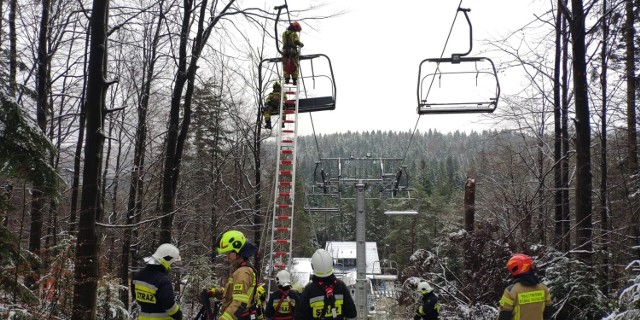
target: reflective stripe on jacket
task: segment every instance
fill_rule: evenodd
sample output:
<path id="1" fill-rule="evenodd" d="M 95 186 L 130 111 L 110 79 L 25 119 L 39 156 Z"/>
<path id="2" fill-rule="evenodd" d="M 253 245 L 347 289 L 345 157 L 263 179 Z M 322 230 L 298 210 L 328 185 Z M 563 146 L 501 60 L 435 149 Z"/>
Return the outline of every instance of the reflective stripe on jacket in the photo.
<path id="1" fill-rule="evenodd" d="M 155 265 L 147 265 L 145 268 L 135 274 L 132 279 L 131 288 L 133 297 L 140 306 L 141 310 L 138 319 L 141 320 L 165 320 L 182 319 L 182 314 L 178 305 L 175 301 L 175 298 L 171 282 L 165 271 L 163 266 Z"/>
<path id="2" fill-rule="evenodd" d="M 333 283 L 333 291 L 334 303 L 325 307 L 325 291 L 321 285 L 317 282 L 320 279 L 314 276 L 312 281 L 304 289 L 299 302 L 295 306 L 294 319 L 299 320 L 319 319 L 325 310 L 324 319 L 355 319 L 357 315 L 357 310 L 352 297 L 346 285 L 342 281 L 337 279 L 333 282 L 335 278 L 333 274 L 326 283 Z"/>
<path id="3" fill-rule="evenodd" d="M 516 320 L 539 320 L 543 319 L 544 309 L 552 306 L 551 296 L 547 287 L 543 284 L 539 283 L 532 286 L 526 286 L 518 282 L 506 288 L 500 301 L 500 312 L 511 312 L 511 319 Z"/>
<path id="4" fill-rule="evenodd" d="M 255 310 L 251 310 L 252 297 L 255 293 L 256 283 L 256 276 L 253 268 L 244 263 L 234 270 L 225 287 L 222 302 L 220 319 L 225 320 L 250 319 L 251 311 L 255 312 Z"/>

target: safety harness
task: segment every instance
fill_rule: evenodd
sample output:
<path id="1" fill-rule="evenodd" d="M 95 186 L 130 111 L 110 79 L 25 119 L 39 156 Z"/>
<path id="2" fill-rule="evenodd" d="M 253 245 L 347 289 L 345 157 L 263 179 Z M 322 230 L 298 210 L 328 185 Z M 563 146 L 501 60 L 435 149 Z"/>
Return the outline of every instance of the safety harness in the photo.
<path id="1" fill-rule="evenodd" d="M 334 286 L 338 281 L 334 278 L 331 283 L 324 283 L 324 281 L 318 281 L 318 283 L 325 293 L 324 298 L 324 305 L 319 319 L 326 320 L 326 313 L 329 306 L 332 313 L 332 319 L 337 317 L 335 310 L 335 305 Z"/>

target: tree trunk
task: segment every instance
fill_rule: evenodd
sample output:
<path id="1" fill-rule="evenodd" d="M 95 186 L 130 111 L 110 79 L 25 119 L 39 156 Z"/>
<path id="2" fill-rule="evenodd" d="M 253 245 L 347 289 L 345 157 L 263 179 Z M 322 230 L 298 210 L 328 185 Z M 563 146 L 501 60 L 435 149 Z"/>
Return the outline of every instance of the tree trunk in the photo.
<path id="1" fill-rule="evenodd" d="M 37 124 L 43 134 L 47 135 L 48 92 L 49 92 L 48 79 L 48 58 L 47 41 L 49 21 L 50 0 L 42 0 L 42 6 L 38 45 L 37 91 L 36 116 Z M 35 254 L 40 255 L 44 210 L 46 199 L 42 190 L 42 186 L 35 185 L 32 191 L 31 208 L 30 213 L 31 217 L 29 246 L 29 250 Z M 41 266 L 37 266 L 35 271 Z"/>
<path id="2" fill-rule="evenodd" d="M 86 87 L 87 76 L 83 77 L 83 83 L 81 97 L 81 102 L 79 106 L 79 112 L 80 116 L 78 124 L 78 138 L 74 155 L 74 162 L 73 177 L 71 189 L 69 228 L 71 234 L 75 233 L 76 229 L 77 211 L 77 207 L 79 195 L 80 170 L 82 159 L 82 147 L 84 142 L 85 120 L 85 107 L 84 102 L 87 88 Z M 87 60 L 89 56 L 90 30 L 87 28 L 84 57 L 84 61 L 83 65 L 86 66 L 88 62 Z"/>
<path id="3" fill-rule="evenodd" d="M 591 195 L 592 189 L 591 154 L 591 135 L 588 94 L 587 72 L 585 38 L 585 13 L 582 0 L 572 0 L 572 14 L 570 28 L 572 36 L 573 72 L 573 79 L 575 102 L 576 153 L 576 242 L 577 258 L 590 265 L 592 264 L 592 200 Z"/>
<path id="4" fill-rule="evenodd" d="M 562 142 L 561 103 L 561 80 L 560 76 L 561 66 L 562 38 L 562 11 L 560 7 L 562 5 L 561 0 L 558 0 L 558 6 L 556 14 L 555 52 L 554 65 L 554 84 L 553 88 L 554 110 L 554 164 L 554 186 L 555 190 L 554 195 L 554 246 L 558 251 L 563 251 L 562 244 L 563 234 L 562 229 L 563 225 L 562 186 L 562 167 L 561 162 L 562 158 Z"/>
<path id="5" fill-rule="evenodd" d="M 464 220 L 465 230 L 470 233 L 474 231 L 475 209 L 475 179 L 467 179 L 465 186 L 464 203 Z"/>
<path id="6" fill-rule="evenodd" d="M 184 145 L 187 139 L 191 118 L 191 105 L 193 93 L 195 86 L 195 77 L 201 52 L 213 28 L 229 8 L 236 2 L 231 0 L 205 28 L 204 21 L 207 16 L 208 0 L 203 0 L 200 4 L 200 11 L 197 22 L 198 26 L 191 52 L 191 58 L 187 68 L 187 45 L 191 23 L 191 16 L 194 0 L 184 0 L 184 13 L 180 37 L 178 67 L 174 88 L 172 93 L 169 126 L 167 134 L 162 193 L 162 214 L 160 232 L 160 243 L 171 242 L 171 234 L 174 215 L 175 199 Z M 180 127 L 180 107 L 182 103 L 183 112 L 182 123 Z M 182 95 L 185 85 L 187 86 L 183 100 Z"/>
<path id="7" fill-rule="evenodd" d="M 8 20 L 9 28 L 9 94 L 12 98 L 16 98 L 17 86 L 16 78 L 17 76 L 17 48 L 16 21 L 17 0 L 9 0 Z"/>
<path id="8" fill-rule="evenodd" d="M 628 166 L 630 175 L 636 175 L 638 172 L 638 148 L 637 144 L 636 117 L 636 86 L 638 79 L 635 74 L 635 51 L 636 47 L 635 42 L 634 13 L 634 7 L 633 0 L 625 0 L 626 21 L 625 26 L 625 35 L 626 57 L 625 62 L 627 90 L 626 89 L 627 111 L 627 133 L 628 155 Z M 636 258 L 640 258 L 640 213 L 638 209 L 634 209 L 631 214 L 631 230 L 634 243 Z"/>
<path id="9" fill-rule="evenodd" d="M 562 252 L 568 252 L 571 248 L 571 212 L 569 190 L 569 161 L 570 139 L 568 127 L 569 103 L 568 75 L 569 47 L 569 36 L 567 22 L 564 18 L 562 24 L 563 45 L 562 46 L 562 69 L 561 98 L 562 110 L 561 114 L 562 120 L 562 158 L 561 162 L 562 170 L 561 185 L 562 195 Z M 567 0 L 561 0 L 566 6 Z"/>
<path id="10" fill-rule="evenodd" d="M 137 112 L 138 114 L 138 122 L 136 128 L 133 169 L 131 175 L 126 222 L 129 226 L 134 223 L 136 217 L 141 215 L 143 200 L 144 182 L 143 178 L 145 161 L 147 128 L 147 114 L 151 89 L 151 84 L 154 78 L 158 42 L 160 38 L 160 32 L 164 15 L 160 13 L 154 35 L 147 54 L 144 55 L 147 67 L 144 71 L 144 77 L 142 83 L 141 95 L 138 104 Z M 121 284 L 125 289 L 121 291 L 120 299 L 128 309 L 129 304 L 128 293 L 129 262 L 131 257 L 132 227 L 126 227 L 124 231 L 122 247 L 122 259 L 120 268 Z M 159 1 L 159 12 L 163 12 L 163 5 L 164 1 Z"/>
<path id="11" fill-rule="evenodd" d="M 609 285 L 609 251 L 608 247 L 609 241 L 609 232 L 608 227 L 609 223 L 608 212 L 608 193 L 607 182 L 608 174 L 607 151 L 607 95 L 607 76 L 608 54 L 607 50 L 608 46 L 608 38 L 609 28 L 608 30 L 609 17 L 607 5 L 607 0 L 603 0 L 602 9 L 603 16 L 602 23 L 601 73 L 600 79 L 602 104 L 601 111 L 601 160 L 600 169 L 601 173 L 600 186 L 600 209 L 601 239 L 603 256 L 602 265 L 602 276 L 601 280 L 603 291 L 608 297 Z"/>
<path id="12" fill-rule="evenodd" d="M 74 288 L 72 320 L 96 319 L 96 306 L 98 271 L 98 238 L 96 224 L 96 217 L 100 216 L 103 209 L 99 204 L 100 196 L 100 175 L 103 146 L 105 137 L 103 131 L 105 109 L 104 104 L 105 93 L 108 85 L 105 81 L 105 63 L 107 56 L 107 35 L 106 30 L 108 19 L 109 1 L 93 1 L 92 13 L 90 22 L 91 38 L 86 107 L 85 105 L 87 131 L 84 157 L 83 184 L 81 200 L 81 211 L 78 228 L 78 233 L 76 249 L 75 281 Z"/>

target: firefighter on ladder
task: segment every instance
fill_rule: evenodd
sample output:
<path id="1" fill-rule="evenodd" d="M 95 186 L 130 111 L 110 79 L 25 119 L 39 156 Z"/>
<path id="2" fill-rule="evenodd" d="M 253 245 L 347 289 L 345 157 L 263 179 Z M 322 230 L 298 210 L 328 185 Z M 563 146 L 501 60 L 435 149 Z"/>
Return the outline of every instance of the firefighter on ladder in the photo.
<path id="1" fill-rule="evenodd" d="M 264 109 L 262 110 L 264 118 L 265 124 L 265 129 L 272 129 L 271 117 L 273 113 L 278 113 L 280 104 L 281 92 L 281 86 L 279 82 L 275 82 L 272 87 L 272 91 L 267 97 L 265 103 Z"/>
<path id="2" fill-rule="evenodd" d="M 299 37 L 297 33 L 301 31 L 301 26 L 299 22 L 293 21 L 282 35 L 283 49 L 282 48 L 283 56 L 283 72 L 286 83 L 289 83 L 291 78 L 293 81 L 293 85 L 297 85 L 297 82 L 299 70 L 299 51 L 304 45 L 299 39 Z"/>

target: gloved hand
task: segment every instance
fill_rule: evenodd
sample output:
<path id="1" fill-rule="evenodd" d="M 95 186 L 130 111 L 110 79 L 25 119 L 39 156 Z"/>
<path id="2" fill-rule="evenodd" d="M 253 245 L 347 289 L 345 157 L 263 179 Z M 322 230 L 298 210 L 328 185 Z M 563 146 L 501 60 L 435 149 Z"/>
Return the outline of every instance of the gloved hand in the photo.
<path id="1" fill-rule="evenodd" d="M 202 296 L 213 297 L 213 296 L 215 292 L 215 288 L 211 288 L 213 289 L 203 289 L 200 294 Z"/>

